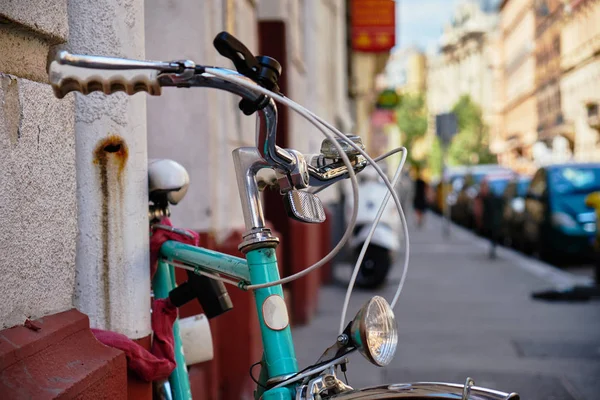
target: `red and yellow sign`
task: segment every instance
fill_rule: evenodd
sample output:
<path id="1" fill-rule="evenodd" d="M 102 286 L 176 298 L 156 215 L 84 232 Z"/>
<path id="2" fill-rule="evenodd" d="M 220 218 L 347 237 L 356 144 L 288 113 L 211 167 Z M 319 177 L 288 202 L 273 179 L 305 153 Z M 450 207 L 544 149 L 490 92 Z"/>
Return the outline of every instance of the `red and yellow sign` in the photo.
<path id="1" fill-rule="evenodd" d="M 352 20 L 352 46 L 353 50 L 363 52 L 388 52 L 395 44 L 395 2 L 392 0 L 352 0 L 352 6 L 351 10 Z"/>

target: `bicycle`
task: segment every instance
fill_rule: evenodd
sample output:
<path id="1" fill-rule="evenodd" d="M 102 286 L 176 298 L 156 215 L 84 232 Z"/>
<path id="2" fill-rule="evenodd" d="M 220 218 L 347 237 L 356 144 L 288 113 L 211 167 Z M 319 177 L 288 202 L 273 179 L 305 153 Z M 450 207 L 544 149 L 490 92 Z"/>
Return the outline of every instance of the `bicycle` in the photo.
<path id="1" fill-rule="evenodd" d="M 264 350 L 255 398 L 267 400 L 342 399 L 386 399 L 399 398 L 516 400 L 520 396 L 475 386 L 469 377 L 464 384 L 422 382 L 390 385 L 354 390 L 336 377 L 337 367 L 345 371 L 347 354 L 357 350 L 374 365 L 385 366 L 393 359 L 398 339 L 396 323 L 392 309 L 399 297 L 406 275 L 408 263 L 408 236 L 399 198 L 393 189 L 399 178 L 406 155 L 406 149 L 396 150 L 374 160 L 364 150 L 360 138 L 343 134 L 311 112 L 281 95 L 277 84 L 282 68 L 274 58 L 254 55 L 234 37 L 224 32 L 215 37 L 214 44 L 219 53 L 233 61 L 237 71 L 198 65 L 189 60 L 165 62 L 142 61 L 94 56 L 73 55 L 62 51 L 50 65 L 49 77 L 57 97 L 61 98 L 73 90 L 85 94 L 99 90 L 108 95 L 121 90 L 130 95 L 143 91 L 159 96 L 163 87 L 204 87 L 224 90 L 240 96 L 240 108 L 245 115 L 258 114 L 256 146 L 238 148 L 232 152 L 246 229 L 239 247 L 246 259 L 236 257 L 169 240 L 161 246 L 158 270 L 153 281 L 154 296 L 158 298 L 168 297 L 177 305 L 199 296 L 204 309 L 216 316 L 230 307 L 224 282 L 254 292 Z M 300 370 L 297 362 L 281 285 L 306 274 L 326 263 L 338 252 L 352 233 L 356 218 L 358 197 L 356 175 L 370 163 L 382 178 L 388 190 L 357 262 L 359 266 L 390 195 L 400 212 L 407 242 L 402 280 L 391 304 L 376 295 L 365 304 L 350 323 L 344 323 L 349 298 L 358 272 L 356 266 L 346 295 L 339 335 L 316 363 Z M 316 194 L 322 188 L 346 178 L 352 181 L 354 209 L 348 228 L 341 240 L 325 258 L 300 272 L 280 279 L 274 250 L 280 242 L 265 225 L 259 189 L 273 185 L 281 191 L 288 216 L 303 222 L 318 223 L 325 220 L 324 208 Z M 275 101 L 285 104 L 313 123 L 326 137 L 318 155 L 304 155 L 297 151 L 276 146 L 277 109 Z M 151 220 L 155 223 L 169 213 L 169 205 L 178 203 L 186 192 L 185 172 L 172 167 L 156 170 L 152 177 L 156 190 L 152 190 Z M 164 394 L 178 400 L 191 398 L 178 325 L 174 324 L 177 364 Z M 376 161 L 402 150 L 404 158 L 391 182 L 377 165 Z M 175 286 L 174 267 L 188 270 L 188 286 Z M 271 171 L 268 178 L 257 179 L 260 170 Z"/>

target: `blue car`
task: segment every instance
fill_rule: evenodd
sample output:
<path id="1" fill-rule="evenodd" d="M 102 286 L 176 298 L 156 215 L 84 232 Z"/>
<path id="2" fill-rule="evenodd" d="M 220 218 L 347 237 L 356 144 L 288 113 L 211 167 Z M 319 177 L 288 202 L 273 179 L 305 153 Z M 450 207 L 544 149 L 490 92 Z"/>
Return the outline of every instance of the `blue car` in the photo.
<path id="1" fill-rule="evenodd" d="M 573 163 L 548 166 L 538 170 L 530 183 L 525 200 L 524 231 L 524 244 L 528 250 L 537 250 L 541 258 L 551 260 L 560 255 L 583 256 L 588 254 L 597 229 L 597 223 L 594 211 L 585 205 L 585 198 L 589 193 L 600 190 L 600 163 L 577 164 Z"/>

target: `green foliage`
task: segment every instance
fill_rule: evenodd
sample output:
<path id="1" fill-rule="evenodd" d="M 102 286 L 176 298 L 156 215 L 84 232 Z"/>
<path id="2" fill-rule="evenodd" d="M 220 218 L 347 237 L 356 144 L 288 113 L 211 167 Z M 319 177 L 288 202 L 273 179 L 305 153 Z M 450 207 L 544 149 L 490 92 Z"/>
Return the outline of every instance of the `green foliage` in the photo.
<path id="1" fill-rule="evenodd" d="M 458 133 L 453 139 L 448 149 L 449 165 L 463 165 L 495 163 L 497 158 L 489 151 L 488 128 L 483 121 L 481 110 L 478 105 L 474 103 L 468 95 L 463 95 L 454 106 L 452 110 L 456 115 L 457 119 Z"/>
<path id="2" fill-rule="evenodd" d="M 458 132 L 452 140 L 447 151 L 448 151 L 448 165 L 466 165 L 496 163 L 496 156 L 489 151 L 489 131 L 483 120 L 481 109 L 468 95 L 462 95 L 452 109 L 457 118 L 457 126 Z M 442 157 L 442 144 L 436 136 L 427 158 L 427 165 L 432 176 L 440 176 L 442 171 L 443 162 Z"/>
<path id="3" fill-rule="evenodd" d="M 430 176 L 441 176 L 443 164 L 442 159 L 442 147 L 439 139 L 436 137 L 433 141 L 432 146 L 427 158 L 426 162 L 430 172 Z"/>
<path id="4" fill-rule="evenodd" d="M 406 148 L 410 149 L 417 140 L 424 137 L 427 131 L 428 120 L 424 97 L 420 95 L 407 94 L 402 95 L 400 105 L 397 110 L 397 119 L 399 128 L 403 136 L 403 144 Z M 414 160 L 409 151 L 408 160 L 412 165 L 422 164 L 421 160 Z"/>

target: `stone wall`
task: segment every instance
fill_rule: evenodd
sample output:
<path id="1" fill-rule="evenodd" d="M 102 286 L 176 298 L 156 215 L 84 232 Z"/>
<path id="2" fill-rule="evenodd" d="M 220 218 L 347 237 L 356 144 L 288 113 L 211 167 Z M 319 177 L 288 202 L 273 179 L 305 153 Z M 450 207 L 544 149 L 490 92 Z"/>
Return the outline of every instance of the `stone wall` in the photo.
<path id="1" fill-rule="evenodd" d="M 20 323 L 26 318 L 40 317 L 76 306 L 90 317 L 92 326 L 116 330 L 135 339 L 150 334 L 149 297 L 145 95 L 128 97 L 123 94 L 108 96 L 96 93 L 86 97 L 79 94 L 70 94 L 61 100 L 55 98 L 47 81 L 47 64 L 57 49 L 64 48 L 75 53 L 144 58 L 143 0 L 82 2 L 74 0 L 51 0 L 43 3 L 0 0 L 0 144 L 3 155 L 0 159 L 0 209 L 4 228 L 1 233 L 0 272 L 4 277 L 0 284 L 0 319 L 5 327 Z"/>
<path id="2" fill-rule="evenodd" d="M 47 1 L 45 7 L 34 7 L 29 3 L 0 0 L 0 154 L 0 212 L 2 224 L 0 235 L 0 321 L 3 328 L 22 323 L 27 318 L 35 318 L 71 308 L 75 273 L 75 260 L 77 229 L 76 216 L 77 212 L 75 164 L 74 107 L 73 99 L 57 100 L 47 82 L 46 60 L 51 47 L 67 40 L 68 30 L 67 5 L 65 0 Z"/>

